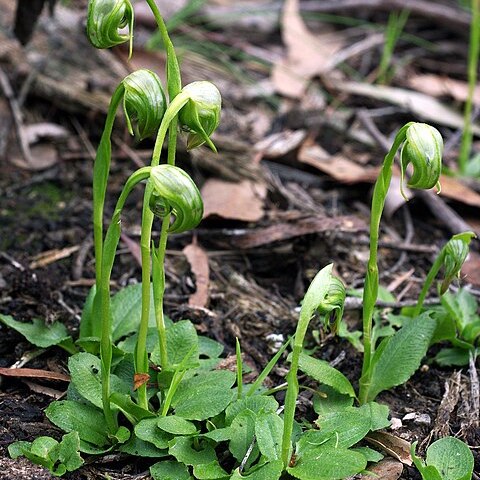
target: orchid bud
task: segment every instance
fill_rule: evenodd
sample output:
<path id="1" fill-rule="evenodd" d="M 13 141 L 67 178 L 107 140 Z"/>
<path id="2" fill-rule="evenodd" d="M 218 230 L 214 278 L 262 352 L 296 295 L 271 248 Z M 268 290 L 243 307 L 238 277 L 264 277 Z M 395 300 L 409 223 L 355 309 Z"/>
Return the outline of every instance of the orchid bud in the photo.
<path id="1" fill-rule="evenodd" d="M 195 228 L 201 220 L 203 216 L 203 202 L 199 190 L 189 175 L 181 169 L 175 166 L 167 164 L 162 164 L 152 168 L 150 176 L 154 189 L 149 201 L 150 208 L 154 214 L 162 218 L 171 213 L 176 217 L 169 229 L 169 233 L 180 233 Z"/>
<path id="2" fill-rule="evenodd" d="M 444 248 L 444 265 L 445 273 L 444 278 L 440 286 L 440 294 L 443 295 L 447 290 L 454 278 L 458 276 L 469 252 L 469 245 L 471 241 L 476 235 L 472 232 L 465 232 L 453 236 L 447 243 Z"/>
<path id="3" fill-rule="evenodd" d="M 88 8 L 87 21 L 87 35 L 93 46 L 100 49 L 109 48 L 130 41 L 130 55 L 132 51 L 134 11 L 130 0 L 90 0 Z M 128 26 L 128 33 L 121 33 L 120 30 Z"/>
<path id="4" fill-rule="evenodd" d="M 137 136 L 140 140 L 155 134 L 158 130 L 166 110 L 166 101 L 160 78 L 152 71 L 146 69 L 142 69 L 129 74 L 123 81 L 124 90 L 123 105 L 127 124 L 130 134 Z"/>
<path id="5" fill-rule="evenodd" d="M 216 151 L 215 147 L 210 139 L 211 135 L 219 125 L 221 106 L 221 95 L 218 89 L 211 83 L 207 81 L 199 81 L 186 85 L 181 91 L 189 95 L 189 100 L 180 112 L 179 117 L 182 126 L 189 131 L 187 142 L 187 149 L 190 150 L 203 144 L 207 143 L 212 150 Z"/>
<path id="6" fill-rule="evenodd" d="M 318 314 L 327 318 L 334 320 L 332 323 L 332 331 L 336 332 L 343 313 L 346 294 L 345 287 L 343 283 L 338 277 L 331 275 L 327 293 L 323 299 L 318 305 L 316 310 Z"/>
<path id="7" fill-rule="evenodd" d="M 414 169 L 411 177 L 407 185 L 412 188 L 429 189 L 439 184 L 439 178 L 441 173 L 443 146 L 443 140 L 441 134 L 433 127 L 424 123 L 413 123 L 406 131 L 406 139 L 401 151 L 401 167 L 402 185 L 404 179 L 407 166 L 411 163 Z"/>

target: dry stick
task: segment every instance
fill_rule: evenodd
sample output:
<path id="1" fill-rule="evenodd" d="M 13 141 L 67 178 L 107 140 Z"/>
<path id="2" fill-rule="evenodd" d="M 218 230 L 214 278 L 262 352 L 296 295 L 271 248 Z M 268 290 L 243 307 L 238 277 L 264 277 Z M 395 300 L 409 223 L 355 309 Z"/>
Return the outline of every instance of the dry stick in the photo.
<path id="1" fill-rule="evenodd" d="M 475 229 L 466 222 L 436 194 L 430 191 L 417 190 L 416 194 L 427 204 L 430 209 L 432 214 L 439 220 L 449 229 L 451 233 L 455 234 L 462 231 L 473 231 L 479 236 L 479 231 Z M 359 120 L 382 148 L 388 153 L 390 147 L 387 139 L 378 129 L 366 111 L 359 111 L 357 115 Z"/>
<path id="2" fill-rule="evenodd" d="M 23 119 L 22 113 L 8 78 L 4 72 L 0 67 L 0 85 L 4 94 L 8 101 L 12 112 L 17 136 L 22 154 L 27 165 L 33 165 L 33 160 L 29 144 L 24 132 Z"/>

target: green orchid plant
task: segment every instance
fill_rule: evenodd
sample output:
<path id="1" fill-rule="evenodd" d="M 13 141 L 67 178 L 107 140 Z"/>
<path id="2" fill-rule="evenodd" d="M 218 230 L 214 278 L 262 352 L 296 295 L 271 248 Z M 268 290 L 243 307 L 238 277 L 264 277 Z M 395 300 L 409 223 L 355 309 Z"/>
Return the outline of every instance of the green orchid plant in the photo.
<path id="1" fill-rule="evenodd" d="M 56 344 L 71 354 L 68 363 L 71 379 L 66 398 L 50 404 L 45 413 L 50 421 L 66 433 L 60 441 L 42 436 L 31 442 L 17 441 L 8 447 L 12 458 L 24 456 L 59 476 L 83 466 L 83 455 L 101 455 L 114 450 L 151 461 L 150 473 L 155 480 L 221 480 L 297 478 L 301 480 L 338 480 L 360 473 L 384 456 L 360 443 L 368 433 L 389 426 L 388 407 L 374 401 L 379 392 L 405 382 L 413 374 L 425 354 L 438 323 L 429 312 L 421 312 L 425 296 L 442 266 L 446 268 L 441 290 L 443 295 L 465 260 L 472 234 L 468 232 L 455 236 L 441 252 L 426 281 L 412 319 L 377 346 L 372 336 L 372 319 L 379 288 L 377 258 L 380 220 L 391 177 L 395 155 L 400 146 L 402 178 L 411 163 L 415 169 L 408 185 L 415 188 L 431 188 L 437 184 L 441 168 L 442 140 L 438 131 L 426 124 L 407 123 L 398 133 L 375 186 L 372 207 L 370 255 L 364 291 L 363 314 L 363 366 L 358 395 L 347 377 L 324 361 L 304 352 L 304 342 L 312 319 L 319 315 L 322 328 L 338 333 L 345 303 L 345 287 L 329 264 L 316 275 L 305 294 L 295 335 L 278 350 L 252 384 L 244 384 L 241 344 L 236 341 L 236 372 L 218 368 L 224 346 L 199 334 L 188 319 L 173 323 L 164 315 L 165 253 L 169 234 L 185 232 L 195 228 L 203 217 L 203 202 L 193 179 L 175 164 L 179 129 L 187 132 L 187 149 L 193 149 L 205 145 L 216 152 L 211 136 L 220 123 L 221 94 L 211 82 L 198 81 L 182 86 L 178 59 L 155 0 L 146 0 L 155 18 L 166 50 L 167 94 L 157 74 L 144 68 L 125 77 L 113 93 L 93 168 L 93 220 L 96 284 L 89 294 L 82 315 L 79 337 L 75 342 L 59 322 L 48 327 L 36 319 L 31 325 L 0 314 L 0 321 L 22 333 L 32 344 L 45 348 Z M 128 131 L 138 139 L 156 137 L 150 164 L 133 172 L 126 181 L 116 203 L 108 228 L 104 231 L 104 212 L 112 153 L 111 136 L 117 112 L 122 105 Z M 121 234 L 121 216 L 130 193 L 140 184 L 144 186 L 141 226 L 142 281 L 111 295 L 110 288 L 112 271 Z M 89 0 L 86 34 L 96 48 L 109 48 L 127 42 L 133 53 L 134 10 L 130 0 Z M 316 421 L 296 423 L 296 409 L 300 391 L 299 372 L 319 383 L 319 391 L 313 391 Z M 268 390 L 262 384 L 291 343 L 287 384 Z M 427 466 L 414 457 L 425 479 L 433 462 L 427 453 Z M 156 219 L 160 224 L 160 238 L 155 242 L 151 233 Z M 286 389 L 284 408 L 280 406 L 274 394 Z M 166 162 L 162 162 L 162 149 L 168 136 Z"/>

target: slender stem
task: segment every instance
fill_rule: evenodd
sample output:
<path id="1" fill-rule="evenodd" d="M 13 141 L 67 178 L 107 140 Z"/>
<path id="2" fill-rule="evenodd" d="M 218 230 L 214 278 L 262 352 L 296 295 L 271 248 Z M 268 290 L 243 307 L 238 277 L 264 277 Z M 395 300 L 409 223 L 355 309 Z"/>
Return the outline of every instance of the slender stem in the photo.
<path id="1" fill-rule="evenodd" d="M 129 194 L 136 184 L 149 177 L 150 173 L 151 167 L 145 167 L 136 171 L 130 176 L 125 185 L 118 200 L 108 229 L 106 235 L 103 249 L 101 273 L 101 279 L 99 284 L 98 295 L 102 321 L 100 349 L 101 363 L 102 391 L 102 401 L 104 413 L 108 428 L 111 433 L 115 433 L 118 427 L 116 419 L 112 411 L 110 403 L 110 375 L 112 356 L 111 319 L 110 296 L 110 279 L 116 252 L 120 237 L 121 231 L 120 216 L 126 200 Z"/>
<path id="2" fill-rule="evenodd" d="M 237 336 L 236 341 L 236 362 L 237 384 L 237 400 L 241 399 L 242 395 L 243 385 L 243 366 L 242 361 L 241 348 L 240 343 Z"/>
<path id="3" fill-rule="evenodd" d="M 445 255 L 445 247 L 444 247 L 436 259 L 431 268 L 425 280 L 421 291 L 419 295 L 417 303 L 413 311 L 412 316 L 415 317 L 419 315 L 423 306 L 426 296 L 432 284 L 440 269 L 443 264 Z"/>
<path id="4" fill-rule="evenodd" d="M 465 174 L 467 167 L 473 138 L 472 125 L 472 113 L 473 99 L 475 91 L 477 79 L 477 72 L 480 43 L 480 0 L 471 0 L 472 16 L 470 30 L 469 55 L 468 62 L 468 93 L 465 105 L 464 114 L 464 127 L 462 137 L 459 159 L 459 169 L 461 174 Z"/>
<path id="5" fill-rule="evenodd" d="M 123 97 L 124 91 L 123 82 L 116 89 L 111 99 L 106 119 L 104 128 L 94 163 L 93 172 L 93 222 L 94 240 L 96 283 L 97 287 L 100 283 L 101 277 L 103 242 L 103 216 L 105 199 L 110 167 L 111 155 L 111 135 L 118 107 Z M 82 336 L 99 336 L 100 332 L 97 327 L 96 331 L 82 332 Z M 95 328 L 98 324 L 95 324 L 91 327 Z"/>
<path id="6" fill-rule="evenodd" d="M 154 298 L 156 324 L 159 340 L 159 345 L 161 368 L 168 369 L 168 358 L 166 336 L 166 331 L 164 319 L 163 303 L 165 288 L 165 255 L 168 236 L 168 231 L 170 224 L 170 213 L 163 218 L 159 243 L 157 248 L 152 266 L 153 274 Z"/>
<path id="7" fill-rule="evenodd" d="M 381 171 L 375 184 L 372 201 L 370 228 L 370 252 L 365 281 L 363 296 L 363 336 L 364 352 L 362 370 L 362 375 L 360 380 L 359 401 L 361 404 L 365 402 L 370 385 L 371 373 L 370 369 L 371 361 L 374 351 L 374 345 L 372 345 L 372 326 L 374 307 L 377 300 L 379 281 L 377 255 L 378 251 L 379 230 L 386 197 L 391 180 L 393 163 L 397 151 L 406 138 L 406 131 L 412 124 L 408 123 L 400 129 L 396 136 L 392 147 L 385 157 Z"/>

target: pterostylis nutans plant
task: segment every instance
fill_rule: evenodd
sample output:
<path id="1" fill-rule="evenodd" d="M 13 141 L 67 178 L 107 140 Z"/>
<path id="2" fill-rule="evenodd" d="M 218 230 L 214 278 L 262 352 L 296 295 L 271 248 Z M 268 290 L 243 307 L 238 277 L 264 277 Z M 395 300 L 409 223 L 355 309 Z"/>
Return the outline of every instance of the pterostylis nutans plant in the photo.
<path id="1" fill-rule="evenodd" d="M 285 469 L 289 464 L 291 455 L 293 426 L 297 400 L 299 391 L 298 374 L 299 365 L 305 337 L 311 320 L 317 312 L 324 322 L 328 324 L 332 313 L 335 317 L 335 329 L 342 316 L 345 297 L 345 288 L 342 282 L 332 274 L 333 264 L 330 264 L 317 273 L 310 285 L 304 297 L 296 330 L 294 336 L 290 367 L 287 377 L 288 386 L 285 400 L 284 423 L 282 445 L 282 459 Z"/>
<path id="2" fill-rule="evenodd" d="M 381 171 L 375 184 L 372 201 L 370 227 L 370 251 L 363 294 L 363 335 L 364 355 L 360 383 L 359 398 L 360 404 L 372 399 L 369 395 L 373 376 L 372 362 L 375 347 L 372 343 L 372 333 L 373 313 L 378 293 L 379 279 L 377 258 L 380 223 L 387 194 L 391 181 L 393 164 L 397 152 L 400 148 L 400 157 L 402 192 L 407 167 L 412 164 L 414 171 L 408 182 L 408 187 L 422 189 L 430 189 L 439 184 L 442 160 L 443 142 L 441 135 L 435 128 L 427 124 L 410 122 L 405 125 L 398 131 L 391 148 L 384 159 Z"/>
<path id="3" fill-rule="evenodd" d="M 469 243 L 477 236 L 472 232 L 465 232 L 455 235 L 443 246 L 431 268 L 426 278 L 419 296 L 417 304 L 412 312 L 412 316 L 416 316 L 420 314 L 427 294 L 434 280 L 438 274 L 442 266 L 444 267 L 444 277 L 439 287 L 439 292 L 441 296 L 447 291 L 449 286 L 455 278 L 459 276 L 462 267 L 469 252 Z"/>
<path id="4" fill-rule="evenodd" d="M 102 260 L 103 240 L 103 220 L 104 206 L 111 161 L 111 136 L 118 107 L 122 104 L 129 132 L 140 140 L 153 135 L 157 132 L 165 112 L 166 102 L 161 82 L 156 73 L 143 69 L 134 72 L 126 77 L 118 86 L 111 99 L 102 136 L 98 147 L 93 170 L 93 216 L 94 244 L 96 263 L 96 283 L 100 284 Z M 99 327 L 94 324 L 90 326 L 95 330 L 81 333 L 85 336 L 99 336 Z"/>

